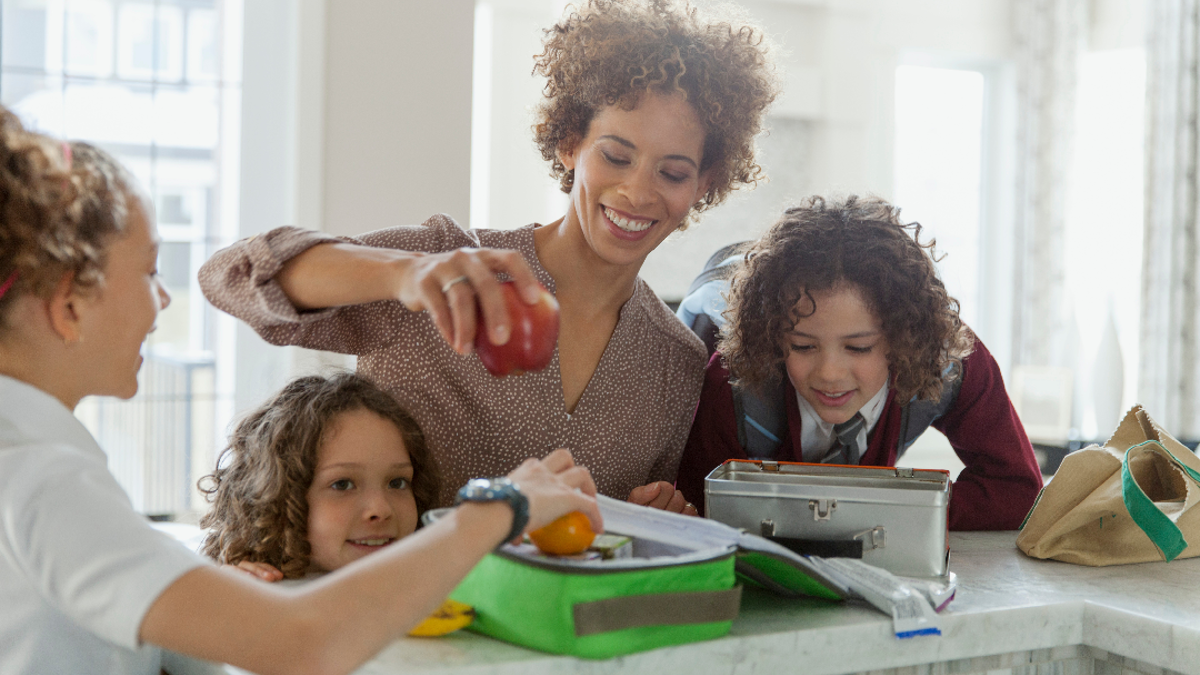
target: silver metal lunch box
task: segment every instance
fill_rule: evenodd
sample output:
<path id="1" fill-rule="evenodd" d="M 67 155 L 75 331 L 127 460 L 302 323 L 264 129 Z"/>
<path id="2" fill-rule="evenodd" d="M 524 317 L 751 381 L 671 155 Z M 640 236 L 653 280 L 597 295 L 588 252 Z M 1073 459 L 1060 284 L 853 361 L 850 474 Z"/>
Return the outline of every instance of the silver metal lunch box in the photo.
<path id="1" fill-rule="evenodd" d="M 948 571 L 948 507 L 950 499 L 950 479 L 947 471 L 883 467 L 866 467 L 749 460 L 730 460 L 713 470 L 705 479 L 706 517 L 767 537 L 801 553 L 823 556 L 855 557 L 899 575 L 923 577 L 945 576 Z"/>

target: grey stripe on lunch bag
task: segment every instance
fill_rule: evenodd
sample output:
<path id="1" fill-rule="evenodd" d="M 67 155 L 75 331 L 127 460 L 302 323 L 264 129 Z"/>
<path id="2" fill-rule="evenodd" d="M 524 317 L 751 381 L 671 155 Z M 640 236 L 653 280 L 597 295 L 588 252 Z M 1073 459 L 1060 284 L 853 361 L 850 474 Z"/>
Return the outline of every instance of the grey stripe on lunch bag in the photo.
<path id="1" fill-rule="evenodd" d="M 573 606 L 575 635 L 580 637 L 630 628 L 657 625 L 688 625 L 733 620 L 738 614 L 742 587 L 738 585 L 726 590 L 652 594 L 618 597 L 577 604 Z"/>

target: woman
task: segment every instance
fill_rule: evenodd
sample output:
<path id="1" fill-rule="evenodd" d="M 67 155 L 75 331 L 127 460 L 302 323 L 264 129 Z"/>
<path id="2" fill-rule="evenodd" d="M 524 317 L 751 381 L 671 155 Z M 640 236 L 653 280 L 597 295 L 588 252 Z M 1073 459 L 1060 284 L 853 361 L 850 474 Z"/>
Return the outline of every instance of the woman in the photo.
<path id="1" fill-rule="evenodd" d="M 688 506 L 672 485 L 700 389 L 706 353 L 699 341 L 675 319 L 637 274 L 649 253 L 695 214 L 721 202 L 734 187 L 757 180 L 753 141 L 775 89 L 760 31 L 739 23 L 712 21 L 671 0 L 620 2 L 593 0 L 548 30 L 535 69 L 548 79 L 535 133 L 539 149 L 570 198 L 567 213 L 556 222 L 508 231 L 466 231 L 441 214 L 416 227 L 389 228 L 350 241 L 284 227 L 218 252 L 200 272 L 201 286 L 212 303 L 246 321 L 270 342 L 358 354 L 358 370 L 394 395 L 419 420 L 446 479 L 440 502 L 444 504 L 466 476 L 510 468 L 523 456 L 565 446 L 594 473 L 600 493 L 679 512 Z M 526 302 L 534 302 L 538 282 L 555 294 L 561 309 L 560 337 L 554 359 L 544 371 L 494 379 L 470 353 L 476 330 L 476 307 L 482 310 L 489 340 L 499 345 L 508 339 L 509 326 L 496 275 L 512 277 Z"/>
<path id="2" fill-rule="evenodd" d="M 105 454 L 71 412 L 85 395 L 129 397 L 137 393 L 140 347 L 170 299 L 157 276 L 158 241 L 150 208 L 132 178 L 111 157 L 85 143 L 61 144 L 23 129 L 14 115 L 0 107 L 0 607 L 0 673 L 161 673 L 160 647 L 262 673 L 350 672 L 429 614 L 484 555 L 503 541 L 573 510 L 583 510 L 600 527 L 592 480 L 564 450 L 523 464 L 503 480 L 471 486 L 453 515 L 301 589 L 275 589 L 239 572 L 222 570 L 148 526 L 107 469 Z"/>

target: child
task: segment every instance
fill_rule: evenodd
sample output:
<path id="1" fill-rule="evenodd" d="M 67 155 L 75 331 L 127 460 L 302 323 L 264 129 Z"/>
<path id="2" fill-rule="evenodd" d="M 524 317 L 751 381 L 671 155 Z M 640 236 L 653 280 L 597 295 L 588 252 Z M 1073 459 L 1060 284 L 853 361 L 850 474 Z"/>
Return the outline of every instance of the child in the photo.
<path id="1" fill-rule="evenodd" d="M 505 478 L 473 482 L 459 494 L 465 502 L 436 523 L 339 572 L 298 588 L 276 588 L 221 569 L 149 526 L 108 471 L 104 452 L 71 412 L 88 395 L 132 396 L 137 392 L 141 345 L 170 300 L 157 275 L 158 240 L 151 206 L 129 173 L 107 154 L 84 143 L 62 143 L 25 130 L 13 114 L 0 107 L 0 599 L 0 671 L 6 674 L 103 672 L 158 675 L 162 668 L 161 648 L 262 673 L 350 672 L 428 615 L 484 555 L 501 543 L 574 510 L 584 510 L 597 528 L 602 526 L 591 476 L 563 449 L 524 463 Z"/>
<path id="2" fill-rule="evenodd" d="M 346 372 L 330 377 L 312 376 L 295 379 L 268 402 L 247 416 L 236 428 L 213 473 L 200 481 L 214 507 L 200 522 L 209 532 L 202 551 L 219 562 L 242 567 L 268 580 L 301 578 L 309 572 L 329 572 L 416 531 L 420 515 L 435 503 L 439 486 L 437 471 L 417 422 L 390 396 L 363 377 Z"/>
<path id="3" fill-rule="evenodd" d="M 899 209 L 880 199 L 851 197 L 841 202 L 814 197 L 792 209 L 749 249 L 732 280 L 718 353 L 710 360 L 699 406 L 680 467 L 678 488 L 699 506 L 704 502 L 704 477 L 727 458 L 748 458 L 738 433 L 742 396 L 763 397 L 783 408 L 786 422 L 772 455 L 754 458 L 874 466 L 893 466 L 915 436 L 906 426 L 928 424 L 944 433 L 965 465 L 953 487 L 949 512 L 951 530 L 1017 529 L 1041 488 L 1041 474 L 1028 439 L 1008 397 L 996 361 L 958 317 L 956 300 L 948 296 L 936 273 L 930 244 L 919 244 L 920 225 L 900 223 Z"/>

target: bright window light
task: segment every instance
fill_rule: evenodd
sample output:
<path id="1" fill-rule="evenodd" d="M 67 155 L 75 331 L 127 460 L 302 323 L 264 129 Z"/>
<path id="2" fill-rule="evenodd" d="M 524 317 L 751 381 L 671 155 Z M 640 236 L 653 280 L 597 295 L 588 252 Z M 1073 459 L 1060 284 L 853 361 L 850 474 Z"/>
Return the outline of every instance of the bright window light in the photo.
<path id="1" fill-rule="evenodd" d="M 938 253 L 946 256 L 938 264 L 939 272 L 951 295 L 960 301 L 963 320 L 971 326 L 977 316 L 981 193 L 981 157 L 983 141 L 984 76 L 976 71 L 900 65 L 896 70 L 895 88 L 894 203 L 901 208 L 903 221 L 920 221 L 924 242 L 931 235 L 936 238 Z"/>
<path id="2" fill-rule="evenodd" d="M 1084 374 L 1082 434 L 1087 438 L 1103 438 L 1117 425 L 1119 415 L 1136 400 L 1142 266 L 1145 66 L 1143 49 L 1098 51 L 1086 54 L 1080 64 L 1073 143 L 1073 156 L 1067 193 L 1065 286 L 1079 329 L 1080 347 L 1077 366 Z M 1116 351 L 1112 346 L 1115 326 Z"/>
<path id="3" fill-rule="evenodd" d="M 234 355 L 213 335 L 214 310 L 202 299 L 196 278 L 198 267 L 225 241 L 224 231 L 236 230 L 237 198 L 238 153 L 242 6 L 240 0 L 157 0 L 151 3 L 114 0 L 33 0 L 25 2 L 0 2 L 0 101 L 32 128 L 53 137 L 85 140 L 107 150 L 128 168 L 154 203 L 162 242 L 158 267 L 172 298 L 171 307 L 158 318 L 158 329 L 147 339 L 138 395 L 128 401 L 89 396 L 75 411 L 107 451 L 111 471 L 129 494 L 135 508 L 148 514 L 169 515 L 205 510 L 208 505 L 195 489 L 196 478 L 211 471 L 232 403 L 232 392 L 217 391 L 217 366 Z"/>

